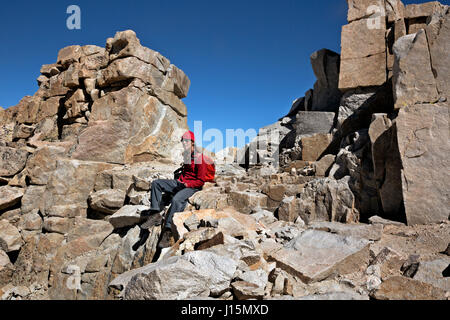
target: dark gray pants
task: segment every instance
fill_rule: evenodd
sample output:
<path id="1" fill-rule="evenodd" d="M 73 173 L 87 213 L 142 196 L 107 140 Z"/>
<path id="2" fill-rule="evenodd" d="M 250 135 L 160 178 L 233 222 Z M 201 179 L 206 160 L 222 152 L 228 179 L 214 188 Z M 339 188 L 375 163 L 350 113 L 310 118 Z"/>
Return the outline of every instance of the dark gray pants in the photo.
<path id="1" fill-rule="evenodd" d="M 168 212 L 166 217 L 165 228 L 171 228 L 174 213 L 184 211 L 187 204 L 189 198 L 200 189 L 186 188 L 182 183 L 177 180 L 158 179 L 152 182 L 151 191 L 151 210 L 158 211 L 162 211 L 164 208 L 163 197 L 163 193 L 168 193 L 172 195 L 171 205 Z"/>

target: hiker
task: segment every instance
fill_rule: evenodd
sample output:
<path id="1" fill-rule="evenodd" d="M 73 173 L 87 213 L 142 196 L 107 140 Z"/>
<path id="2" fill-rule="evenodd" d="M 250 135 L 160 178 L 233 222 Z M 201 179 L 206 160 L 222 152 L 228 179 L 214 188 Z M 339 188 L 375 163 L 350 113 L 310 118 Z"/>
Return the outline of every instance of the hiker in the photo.
<path id="1" fill-rule="evenodd" d="M 164 210 L 163 193 L 167 193 L 172 196 L 171 205 L 167 213 L 161 239 L 159 243 L 160 249 L 174 245 L 174 238 L 172 232 L 172 221 L 174 213 L 184 211 L 189 198 L 195 193 L 201 190 L 206 180 L 207 172 L 207 166 L 204 160 L 203 154 L 197 151 L 195 144 L 195 137 L 193 132 L 189 131 L 182 136 L 181 141 L 183 145 L 183 155 L 184 161 L 178 178 L 170 180 L 168 179 L 160 179 L 152 181 L 151 190 L 151 207 L 149 213 L 150 216 L 145 223 L 141 225 L 141 229 L 147 229 L 151 226 L 162 222 L 161 212 Z"/>

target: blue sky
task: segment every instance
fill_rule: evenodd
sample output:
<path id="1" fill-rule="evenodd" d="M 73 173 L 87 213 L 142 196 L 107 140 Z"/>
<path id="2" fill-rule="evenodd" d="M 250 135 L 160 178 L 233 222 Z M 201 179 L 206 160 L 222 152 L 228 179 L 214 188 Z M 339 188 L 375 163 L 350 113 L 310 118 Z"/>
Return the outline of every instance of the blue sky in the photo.
<path id="1" fill-rule="evenodd" d="M 41 65 L 55 63 L 59 49 L 72 44 L 84 45 L 91 44 L 104 46 L 108 37 L 113 37 L 116 32 L 128 29 L 134 30 L 143 45 L 160 52 L 186 73 L 192 82 L 188 97 L 183 100 L 188 108 L 188 125 L 193 128 L 194 121 L 203 121 L 203 131 L 212 128 L 220 129 L 225 136 L 225 129 L 257 129 L 273 123 L 288 112 L 293 100 L 304 95 L 305 91 L 313 87 L 315 80 L 309 58 L 311 53 L 324 47 L 340 53 L 340 34 L 342 25 L 346 24 L 347 5 L 345 0 L 318 0 L 314 1 L 284 0 L 271 1 L 241 0 L 217 1 L 213 0 L 81 1 L 16 1 L 2 2 L 0 17 L 0 35 L 2 42 L 0 53 L 0 106 L 7 107 L 17 104 L 23 96 L 34 94 L 38 87 L 36 81 Z M 81 9 L 81 30 L 70 30 L 66 29 L 67 7 L 76 3 Z M 404 1 L 405 4 L 423 1 Z"/>

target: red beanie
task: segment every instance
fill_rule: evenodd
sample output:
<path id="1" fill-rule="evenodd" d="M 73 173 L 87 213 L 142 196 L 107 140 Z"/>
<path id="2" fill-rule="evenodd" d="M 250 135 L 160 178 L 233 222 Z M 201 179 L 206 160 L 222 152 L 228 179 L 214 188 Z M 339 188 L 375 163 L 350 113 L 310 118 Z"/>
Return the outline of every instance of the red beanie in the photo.
<path id="1" fill-rule="evenodd" d="M 182 140 L 190 140 L 195 142 L 195 137 L 193 132 L 189 131 L 187 132 L 182 136 Z"/>

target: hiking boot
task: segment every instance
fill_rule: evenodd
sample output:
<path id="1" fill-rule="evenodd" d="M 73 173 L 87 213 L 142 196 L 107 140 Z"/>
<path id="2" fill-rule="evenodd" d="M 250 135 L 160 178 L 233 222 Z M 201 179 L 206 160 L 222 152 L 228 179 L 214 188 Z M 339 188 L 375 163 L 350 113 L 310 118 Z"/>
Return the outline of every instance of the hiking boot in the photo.
<path id="1" fill-rule="evenodd" d="M 172 231 L 169 229 L 165 229 L 165 230 L 162 235 L 159 243 L 158 246 L 161 249 L 171 247 L 175 244 L 175 240 Z"/>
<path id="2" fill-rule="evenodd" d="M 147 229 L 147 230 L 153 227 L 153 226 L 157 226 L 161 225 L 163 221 L 163 217 L 158 213 L 153 213 L 155 214 L 150 215 L 144 223 L 140 225 L 141 229 Z"/>

